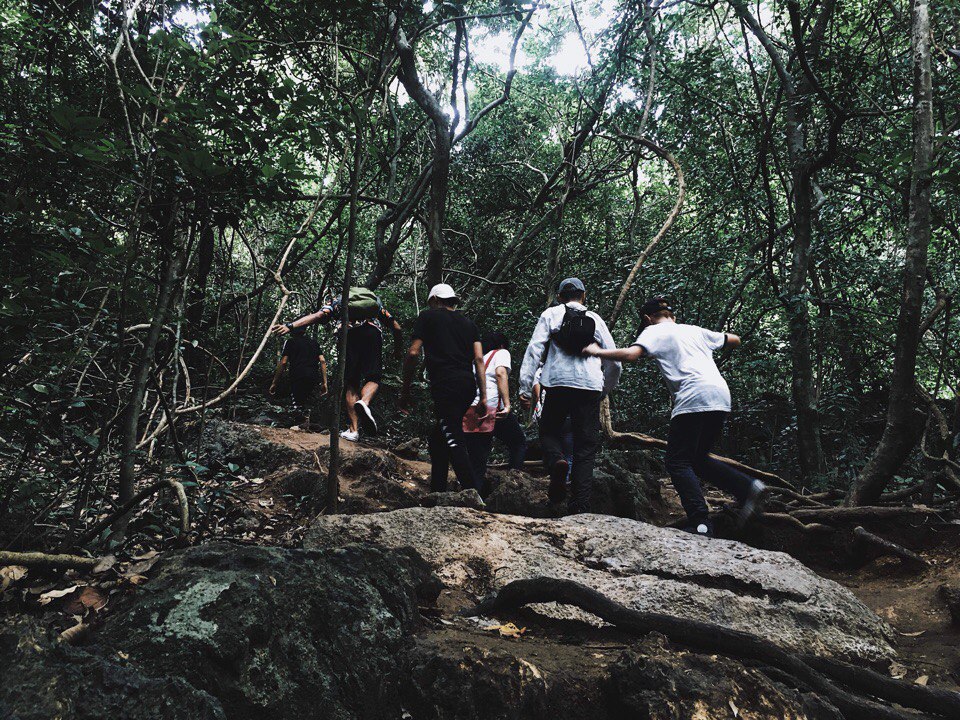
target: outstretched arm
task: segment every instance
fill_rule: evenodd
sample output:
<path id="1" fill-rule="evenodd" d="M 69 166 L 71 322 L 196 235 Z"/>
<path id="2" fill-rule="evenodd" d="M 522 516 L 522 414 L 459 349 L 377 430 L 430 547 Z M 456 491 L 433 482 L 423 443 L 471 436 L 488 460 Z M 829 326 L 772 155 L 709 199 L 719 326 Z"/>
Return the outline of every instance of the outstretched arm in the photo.
<path id="1" fill-rule="evenodd" d="M 330 318 L 331 312 L 328 306 L 314 313 L 302 317 L 289 323 L 277 324 L 272 327 L 272 332 L 279 335 L 286 335 L 292 328 L 303 327 L 319 322 L 323 322 Z"/>
<path id="2" fill-rule="evenodd" d="M 637 361 L 646 354 L 644 348 L 639 345 L 635 345 L 625 348 L 613 348 L 607 349 L 601 348 L 598 344 L 594 343 L 583 349 L 585 355 L 613 361 L 630 362 Z"/>

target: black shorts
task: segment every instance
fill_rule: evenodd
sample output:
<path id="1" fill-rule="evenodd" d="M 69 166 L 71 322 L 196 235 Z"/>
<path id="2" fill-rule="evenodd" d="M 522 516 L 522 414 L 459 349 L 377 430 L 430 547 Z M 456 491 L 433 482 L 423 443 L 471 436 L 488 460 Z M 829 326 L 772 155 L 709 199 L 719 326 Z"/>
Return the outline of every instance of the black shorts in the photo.
<path id="1" fill-rule="evenodd" d="M 380 383 L 382 375 L 382 352 L 383 340 L 381 330 L 369 324 L 363 324 L 348 331 L 346 356 L 345 361 L 345 386 L 359 391 L 365 383 L 370 382 Z"/>
<path id="2" fill-rule="evenodd" d="M 318 378 L 291 378 L 291 382 L 290 386 L 292 399 L 296 405 L 303 408 L 312 407 L 316 400 L 316 391 L 319 384 Z"/>

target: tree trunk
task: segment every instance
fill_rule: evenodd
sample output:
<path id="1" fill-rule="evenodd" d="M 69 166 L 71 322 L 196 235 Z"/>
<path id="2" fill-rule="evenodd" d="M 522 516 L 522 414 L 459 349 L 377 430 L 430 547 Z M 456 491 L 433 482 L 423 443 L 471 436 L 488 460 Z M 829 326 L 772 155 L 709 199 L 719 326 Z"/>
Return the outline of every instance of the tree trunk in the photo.
<path id="1" fill-rule="evenodd" d="M 927 254 L 931 231 L 930 200 L 934 129 L 932 104 L 931 61 L 931 31 L 928 0 L 914 0 L 912 26 L 913 91 L 914 98 L 913 131 L 914 141 L 909 203 L 908 235 L 903 277 L 903 288 L 894 355 L 894 365 L 884 433 L 874 453 L 855 482 L 848 498 L 849 505 L 868 505 L 877 501 L 886 486 L 911 452 L 918 436 L 917 427 L 915 380 L 917 355 L 921 334 L 923 295 L 926 280 Z"/>
<path id="2" fill-rule="evenodd" d="M 795 116 L 793 110 L 788 113 L 787 126 L 788 142 L 792 164 L 794 240 L 793 244 L 791 269 L 786 288 L 785 302 L 788 314 L 789 339 L 792 365 L 792 395 L 797 417 L 797 440 L 800 472 L 804 478 L 824 474 L 826 467 L 820 435 L 821 428 L 814 372 L 809 306 L 806 286 L 810 268 L 812 225 L 812 185 L 808 170 L 802 157 L 804 144 L 802 127 L 806 110 L 800 110 Z"/>
<path id="3" fill-rule="evenodd" d="M 448 194 L 451 145 L 450 133 L 446 125 L 435 124 L 435 142 L 429 200 L 428 205 L 427 230 L 429 249 L 425 272 L 425 277 L 429 286 L 442 282 L 444 256 L 443 247 L 443 229 L 445 222 L 447 198 Z"/>
<path id="4" fill-rule="evenodd" d="M 154 361 L 154 353 L 186 259 L 186 249 L 179 246 L 176 240 L 179 216 L 179 200 L 175 198 L 170 202 L 165 225 L 160 232 L 167 240 L 161 242 L 161 252 L 169 252 L 166 262 L 151 323 L 138 356 L 132 385 L 121 423 L 121 447 L 119 473 L 119 501 L 122 505 L 134 496 L 136 447 L 138 439 L 140 412 Z"/>

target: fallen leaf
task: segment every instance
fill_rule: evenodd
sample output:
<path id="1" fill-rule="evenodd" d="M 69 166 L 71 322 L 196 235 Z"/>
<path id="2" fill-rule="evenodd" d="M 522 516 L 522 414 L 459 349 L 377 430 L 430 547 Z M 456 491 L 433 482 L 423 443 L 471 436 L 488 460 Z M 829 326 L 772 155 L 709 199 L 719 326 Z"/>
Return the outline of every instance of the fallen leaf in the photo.
<path id="1" fill-rule="evenodd" d="M 142 554 L 134 556 L 130 559 L 139 561 L 144 560 L 148 560 L 156 557 L 160 554 L 157 550 L 153 549 Z"/>
<path id="2" fill-rule="evenodd" d="M 161 559 L 157 553 L 149 557 L 144 558 L 137 562 L 130 564 L 125 570 L 123 574 L 126 578 L 133 575 L 144 575 Z"/>
<path id="3" fill-rule="evenodd" d="M 44 605 L 48 604 L 54 600 L 61 598 L 74 592 L 80 585 L 74 585 L 67 588 L 56 590 L 52 590 L 45 592 L 40 595 L 39 602 L 40 605 Z"/>
<path id="4" fill-rule="evenodd" d="M 268 499 L 261 499 L 257 502 L 260 506 L 265 508 L 272 507 L 274 503 L 273 497 Z"/>
<path id="5" fill-rule="evenodd" d="M 0 568 L 0 593 L 2 593 L 8 588 L 10 584 L 19 580 L 26 576 L 28 571 L 26 567 L 17 565 L 13 565 Z"/>
<path id="6" fill-rule="evenodd" d="M 915 684 L 923 686 L 927 686 L 929 679 L 929 675 L 922 675 L 915 680 Z"/>
<path id="7" fill-rule="evenodd" d="M 92 570 L 92 574 L 100 574 L 105 572 L 112 568 L 117 563 L 117 559 L 115 555 L 109 555 L 102 557 Z"/>
<path id="8" fill-rule="evenodd" d="M 900 679 L 904 678 L 907 674 L 908 670 L 905 666 L 900 663 L 896 662 L 892 662 L 890 666 L 889 671 L 890 676 L 896 679 Z"/>
<path id="9" fill-rule="evenodd" d="M 125 660 L 129 659 L 129 654 L 122 651 L 117 651 L 117 656 L 122 659 Z"/>
<path id="10" fill-rule="evenodd" d="M 905 637 L 918 637 L 924 634 L 926 630 L 921 630 L 914 632 L 900 632 L 899 634 Z"/>
<path id="11" fill-rule="evenodd" d="M 263 478 L 252 478 L 248 480 L 250 481 L 249 482 L 254 484 L 259 485 L 265 482 Z"/>
<path id="12" fill-rule="evenodd" d="M 124 575 L 125 579 L 132 585 L 140 585 L 148 579 L 147 576 L 139 574 L 134 574 L 130 575 Z"/>
<path id="13" fill-rule="evenodd" d="M 488 631 L 499 631 L 501 637 L 520 638 L 526 632 L 526 628 L 519 628 L 513 623 L 508 623 L 501 625 L 494 625 L 483 628 Z"/>
<path id="14" fill-rule="evenodd" d="M 83 615 L 89 610 L 98 611 L 105 607 L 109 599 L 108 595 L 97 588 L 93 586 L 85 586 L 77 596 L 68 600 L 64 607 L 64 611 L 72 614 Z"/>
<path id="15" fill-rule="evenodd" d="M 728 700 L 728 704 L 733 714 L 733 718 L 738 718 L 740 710 L 734 702 L 733 700 Z"/>

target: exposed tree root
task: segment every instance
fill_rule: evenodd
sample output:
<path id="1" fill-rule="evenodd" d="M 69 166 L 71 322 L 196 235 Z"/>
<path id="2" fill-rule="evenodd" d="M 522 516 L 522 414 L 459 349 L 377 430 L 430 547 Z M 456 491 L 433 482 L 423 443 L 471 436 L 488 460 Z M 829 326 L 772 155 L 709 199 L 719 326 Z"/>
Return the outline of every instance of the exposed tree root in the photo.
<path id="1" fill-rule="evenodd" d="M 934 716 L 954 718 L 960 716 L 960 694 L 894 680 L 868 670 L 834 660 L 790 652 L 761 637 L 703 622 L 629 609 L 589 587 L 570 580 L 539 577 L 511 582 L 463 614 L 486 615 L 532 603 L 557 602 L 576 606 L 597 616 L 624 631 L 636 634 L 659 632 L 675 643 L 696 649 L 721 653 L 730 657 L 773 666 L 790 677 L 795 686 L 811 690 L 831 703 L 849 720 L 903 720 Z M 931 714 L 924 716 L 883 705 L 839 687 L 834 681 L 842 683 L 853 690 Z"/>
<path id="2" fill-rule="evenodd" d="M 631 432 L 625 433 L 614 430 L 610 419 L 609 406 L 605 400 L 601 408 L 601 417 L 606 434 L 613 444 L 638 444 L 644 447 L 654 447 L 660 449 L 666 449 L 667 441 L 644 434 Z M 730 458 L 711 454 L 711 458 L 737 469 L 749 476 L 761 480 L 770 485 L 796 492 L 796 487 L 780 476 L 744 464 Z"/>
<path id="3" fill-rule="evenodd" d="M 827 534 L 835 531 L 831 526 L 819 523 L 805 523 L 788 513 L 764 512 L 757 517 L 762 522 L 777 522 L 789 525 L 805 533 L 819 534 Z"/>
<path id="4" fill-rule="evenodd" d="M 925 517 L 937 514 L 937 510 L 922 506 L 859 506 L 845 507 L 809 508 L 802 508 L 790 511 L 792 516 L 803 521 L 840 521 L 855 522 L 872 521 L 904 517 Z"/>
<path id="5" fill-rule="evenodd" d="M 928 566 L 927 561 L 923 559 L 920 555 L 902 546 L 885 539 L 868 531 L 861 526 L 857 526 L 853 531 L 856 541 L 864 545 L 868 545 L 880 550 L 881 554 L 894 555 L 909 563 L 920 566 Z"/>

